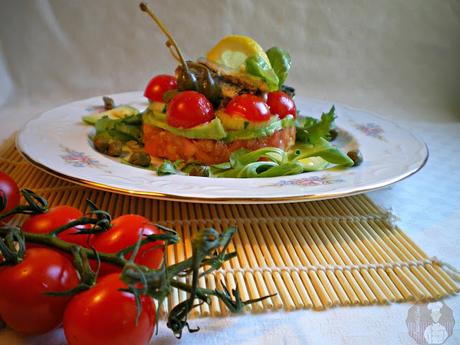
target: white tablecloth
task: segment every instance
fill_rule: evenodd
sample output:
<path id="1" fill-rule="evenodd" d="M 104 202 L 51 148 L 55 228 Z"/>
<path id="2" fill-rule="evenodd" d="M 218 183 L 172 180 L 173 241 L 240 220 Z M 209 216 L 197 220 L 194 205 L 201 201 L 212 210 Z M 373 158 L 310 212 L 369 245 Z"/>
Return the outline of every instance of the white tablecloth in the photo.
<path id="1" fill-rule="evenodd" d="M 458 0 L 352 1 L 305 2 L 297 1 L 185 1 L 154 2 L 155 8 L 173 30 L 189 56 L 197 56 L 209 49 L 219 37 L 232 32 L 249 34 L 268 47 L 273 44 L 287 48 L 293 57 L 294 67 L 289 80 L 301 95 L 335 101 L 374 111 L 411 129 L 428 144 L 430 155 L 427 165 L 417 174 L 388 188 L 368 194 L 378 203 L 392 210 L 399 219 L 398 225 L 425 251 L 460 268 L 460 98 L 458 82 L 460 75 L 460 4 Z M 96 95 L 143 88 L 150 75 L 174 69 L 162 44 L 163 38 L 146 17 L 139 13 L 135 3 L 123 1 L 33 1 L 3 2 L 0 14 L 0 142 L 8 137 L 28 120 L 43 111 L 69 101 Z M 181 344 L 351 344 L 417 344 L 409 335 L 406 320 L 411 304 L 394 304 L 389 306 L 339 307 L 325 311 L 272 312 L 264 314 L 192 320 L 192 326 L 201 326 L 201 332 L 184 335 Z M 3 329 L 0 334 L 0 344 L 31 344 L 56 345 L 65 343 L 61 331 L 31 339 Z M 444 344 L 460 344 L 460 296 L 444 300 L 457 321 L 452 335 Z M 163 322 L 155 344 L 177 343 Z"/>

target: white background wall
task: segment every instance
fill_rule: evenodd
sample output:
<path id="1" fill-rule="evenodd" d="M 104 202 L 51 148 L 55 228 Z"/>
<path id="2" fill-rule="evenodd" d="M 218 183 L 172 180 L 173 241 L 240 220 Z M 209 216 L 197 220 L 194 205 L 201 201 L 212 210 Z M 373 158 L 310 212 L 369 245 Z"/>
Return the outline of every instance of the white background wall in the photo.
<path id="1" fill-rule="evenodd" d="M 224 35 L 234 33 L 250 35 L 266 48 L 276 45 L 287 49 L 291 54 L 294 64 L 288 82 L 297 88 L 299 95 L 339 102 L 373 111 L 395 120 L 401 117 L 433 121 L 450 121 L 460 116 L 460 0 L 455 0 L 256 0 L 181 0 L 153 1 L 148 2 L 174 34 L 185 53 L 192 58 L 203 55 Z M 124 0 L 66 0 L 54 1 L 24 0 L 20 1 L 2 0 L 0 13 L 0 105 L 4 105 L 0 115 L 6 118 L 9 108 L 35 114 L 50 106 L 95 95 L 142 89 L 153 74 L 165 72 L 172 73 L 175 65 L 163 43 L 165 39 L 150 19 L 138 9 L 138 1 Z"/>

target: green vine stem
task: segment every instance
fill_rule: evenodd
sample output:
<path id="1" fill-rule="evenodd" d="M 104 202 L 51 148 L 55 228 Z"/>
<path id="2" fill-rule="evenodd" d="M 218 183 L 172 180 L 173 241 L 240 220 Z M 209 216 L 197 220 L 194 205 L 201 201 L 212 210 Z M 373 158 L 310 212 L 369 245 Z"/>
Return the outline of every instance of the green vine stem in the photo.
<path id="1" fill-rule="evenodd" d="M 171 52 L 173 56 L 176 60 L 179 60 L 185 70 L 188 72 L 188 67 L 184 57 L 177 43 L 172 35 L 160 19 L 156 15 L 148 6 L 148 5 L 143 2 L 139 4 L 140 9 L 151 17 L 160 29 L 166 36 L 168 40 L 167 39 L 166 45 Z M 174 47 L 174 50 L 170 49 Z"/>
<path id="2" fill-rule="evenodd" d="M 187 316 L 190 311 L 199 304 L 194 304 L 196 299 L 203 303 L 210 303 L 210 296 L 216 296 L 228 307 L 231 312 L 241 312 L 244 306 L 272 296 L 265 296 L 254 300 L 242 301 L 238 289 L 232 289 L 232 295 L 223 284 L 223 291 L 197 287 L 198 278 L 220 268 L 222 263 L 236 256 L 236 253 L 225 253 L 231 239 L 237 229 L 229 228 L 220 233 L 211 228 L 202 229 L 197 233 L 192 242 L 192 257 L 167 267 L 165 258 L 160 269 L 152 269 L 134 263 L 134 258 L 139 248 L 144 244 L 156 241 L 164 241 L 165 246 L 178 243 L 178 235 L 174 230 L 158 225 L 165 233 L 146 236 L 140 235 L 136 244 L 113 254 L 99 252 L 93 249 L 84 248 L 60 239 L 57 234 L 70 227 L 84 223 L 91 223 L 86 219 L 75 221 L 48 234 L 39 234 L 24 232 L 16 227 L 6 226 L 0 227 L 0 252 L 3 257 L 2 265 L 9 264 L 17 264 L 26 253 L 25 249 L 26 243 L 33 243 L 56 249 L 74 255 L 74 263 L 81 276 L 81 284 L 74 289 L 63 293 L 49 293 L 53 295 L 73 294 L 89 288 L 96 282 L 97 273 L 92 272 L 89 266 L 89 259 L 111 264 L 122 268 L 121 278 L 129 287 L 125 290 L 134 294 L 138 302 L 140 295 L 145 294 L 157 299 L 159 308 L 160 304 L 171 292 L 173 287 L 190 293 L 189 298 L 175 306 L 169 313 L 167 325 L 179 339 L 182 335 L 182 331 L 186 327 L 192 333 L 200 328 L 191 329 L 187 321 Z M 177 280 L 178 277 L 192 274 L 192 284 L 186 284 Z M 199 274 L 199 269 L 206 266 L 210 268 Z M 130 259 L 126 259 L 127 253 L 132 253 Z M 97 219 L 93 219 L 92 225 L 97 224 Z"/>
<path id="3" fill-rule="evenodd" d="M 12 215 L 19 214 L 30 214 L 28 215 L 45 213 L 48 209 L 48 204 L 47 200 L 31 191 L 27 189 L 22 189 L 21 193 L 28 204 L 24 205 L 19 205 L 7 212 L 0 214 L 0 221 Z M 5 195 L 1 197 L 2 201 L 2 205 L 5 204 L 5 206 L 7 201 Z"/>

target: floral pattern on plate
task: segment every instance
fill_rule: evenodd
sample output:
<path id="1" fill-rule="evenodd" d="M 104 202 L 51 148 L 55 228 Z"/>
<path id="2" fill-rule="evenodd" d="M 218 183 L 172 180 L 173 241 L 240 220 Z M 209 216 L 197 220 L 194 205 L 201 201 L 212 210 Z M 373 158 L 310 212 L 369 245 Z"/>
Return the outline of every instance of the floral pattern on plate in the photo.
<path id="1" fill-rule="evenodd" d="M 334 177 L 330 175 L 324 175 L 322 176 L 314 176 L 291 180 L 282 180 L 275 183 L 266 185 L 272 187 L 279 187 L 292 185 L 299 186 L 316 186 L 329 185 L 345 181 L 340 178 Z"/>
<path id="2" fill-rule="evenodd" d="M 373 122 L 369 122 L 364 124 L 360 124 L 354 123 L 354 127 L 366 135 L 383 141 L 387 141 L 386 140 L 384 136 L 384 131 L 382 127 L 378 124 Z"/>
<path id="3" fill-rule="evenodd" d="M 61 145 L 61 147 L 65 154 L 60 156 L 65 162 L 65 163 L 69 164 L 75 167 L 90 167 L 101 168 L 106 167 L 97 160 L 92 158 L 88 155 L 83 152 L 76 151 Z"/>

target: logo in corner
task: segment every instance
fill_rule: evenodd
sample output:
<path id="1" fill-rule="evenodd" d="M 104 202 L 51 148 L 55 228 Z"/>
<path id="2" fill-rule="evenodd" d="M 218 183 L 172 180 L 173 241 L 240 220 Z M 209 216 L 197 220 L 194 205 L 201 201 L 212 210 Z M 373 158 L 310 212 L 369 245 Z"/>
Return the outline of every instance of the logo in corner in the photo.
<path id="1" fill-rule="evenodd" d="M 452 335 L 455 322 L 452 309 L 447 306 L 443 301 L 425 304 L 412 306 L 408 311 L 406 323 L 410 336 L 420 345 L 435 345 L 442 344 Z"/>

